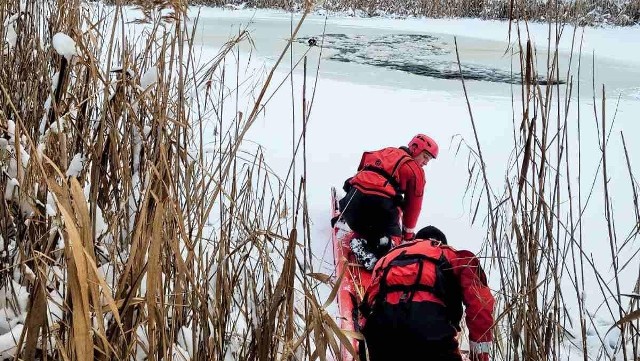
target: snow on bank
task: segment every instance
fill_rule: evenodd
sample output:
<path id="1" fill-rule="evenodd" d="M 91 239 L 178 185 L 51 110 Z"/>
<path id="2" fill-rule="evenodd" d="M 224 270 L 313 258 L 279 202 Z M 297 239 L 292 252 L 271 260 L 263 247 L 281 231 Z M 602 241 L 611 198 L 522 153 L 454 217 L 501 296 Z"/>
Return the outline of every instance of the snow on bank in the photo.
<path id="1" fill-rule="evenodd" d="M 445 230 L 458 247 L 479 251 L 486 236 L 486 227 L 481 216 L 470 226 L 471 203 L 464 195 L 469 166 L 465 157 L 457 152 L 457 139 L 473 139 L 464 98 L 459 85 L 446 89 L 424 77 L 420 78 L 352 63 L 337 65 L 325 62 L 321 68 L 307 134 L 307 192 L 312 222 L 312 247 L 317 258 L 331 257 L 327 245 L 329 238 L 329 186 L 338 186 L 353 172 L 363 150 L 403 144 L 417 131 L 427 132 L 441 142 L 441 156 L 427 167 L 427 189 L 420 225 L 433 224 Z M 577 106 L 582 114 L 581 184 L 583 191 L 595 183 L 594 192 L 584 213 L 585 254 L 594 260 L 598 271 L 609 281 L 611 260 L 603 217 L 602 174 L 599 165 L 598 135 L 593 118 L 593 103 L 589 97 L 569 109 L 570 133 L 575 136 Z M 490 96 L 478 90 L 481 83 L 468 84 L 471 103 L 486 163 L 489 181 L 498 193 L 504 184 L 505 168 L 512 162 L 513 124 L 512 102 L 509 91 L 503 96 Z M 359 18 L 329 17 L 327 27 L 331 33 L 340 25 L 341 34 L 375 33 L 379 29 L 402 33 L 428 32 L 502 42 L 507 39 L 508 23 L 475 19 L 457 20 Z M 291 108 L 298 106 L 301 100 L 283 92 L 275 95 L 268 106 L 266 116 L 258 120 L 246 137 L 265 148 L 267 163 L 279 174 L 285 173 L 290 161 Z M 261 37 L 257 47 L 268 61 L 276 57 L 264 43 L 272 37 L 283 43 L 287 34 L 274 31 L 275 24 L 288 29 L 292 14 L 270 10 L 242 10 L 230 12 L 219 9 L 202 8 L 200 23 L 204 25 L 225 19 L 224 25 L 253 22 L 249 28 Z M 582 293 L 588 311 L 587 332 L 590 355 L 604 354 L 609 358 L 620 358 L 620 353 L 613 355 L 619 336 L 615 331 L 607 332 L 618 315 L 609 313 L 599 289 L 595 288 Z M 635 36 L 639 27 L 629 28 L 586 28 L 583 54 L 593 50 L 596 56 L 608 57 L 627 66 L 638 62 L 636 49 L 622 53 L 640 42 Z M 620 233 L 626 232 L 632 224 L 630 207 L 628 174 L 621 158 L 622 146 L 618 136 L 612 136 L 609 145 L 609 190 L 615 201 L 616 226 Z M 574 300 L 577 296 L 570 285 L 562 284 L 566 304 L 566 331 L 571 334 L 561 359 L 582 360 L 578 309 Z M 635 119 L 640 105 L 626 97 L 616 104 L 616 118 L 611 134 L 636 134 L 640 129 Z M 529 29 L 537 45 L 547 44 L 548 25 L 530 24 Z M 618 274 L 626 291 L 635 284 L 638 269 L 630 266 Z M 572 142 L 569 157 L 573 173 L 570 181 L 576 185 L 577 145 Z M 406 89 L 410 79 L 436 86 L 420 90 Z M 373 80 L 366 84 L 355 83 L 353 73 L 360 70 Z M 595 69 L 599 76 L 598 80 L 606 84 L 618 80 L 602 72 L 597 63 Z M 566 27 L 560 47 L 570 49 L 570 29 Z M 323 76 L 323 66 L 341 75 L 334 78 Z M 313 15 L 305 21 L 321 24 L 325 18 Z M 566 266 L 559 264 L 557 272 L 568 280 Z M 284 69 L 273 78 L 277 85 L 285 75 Z M 630 154 L 637 154 L 638 146 L 627 143 Z M 292 85 L 301 86 L 302 79 L 296 73 Z M 607 123 L 610 124 L 613 105 L 609 104 Z M 610 41 L 608 36 L 615 36 L 629 41 Z M 490 88 L 496 90 L 503 85 L 486 85 L 482 90 Z M 593 270 L 587 269 L 587 279 L 594 279 Z M 500 293 L 499 283 L 494 283 L 495 292 Z M 562 182 L 567 181 L 561 170 Z M 569 197 L 563 192 L 563 200 Z"/>
<path id="2" fill-rule="evenodd" d="M 482 224 L 466 228 L 468 210 L 460 199 L 460 190 L 464 188 L 467 175 L 467 163 L 457 155 L 451 139 L 459 133 L 470 139 L 468 119 L 460 95 L 436 90 L 418 91 L 387 87 L 354 85 L 347 79 L 340 81 L 321 79 L 308 132 L 308 184 L 314 236 L 314 242 L 322 243 L 328 236 L 328 186 L 338 184 L 354 170 L 362 150 L 388 145 L 401 145 L 418 129 L 427 131 L 441 141 L 443 150 L 440 158 L 429 165 L 427 198 L 421 224 L 432 223 L 448 231 L 448 235 L 464 248 L 478 249 L 483 238 Z M 507 23 L 477 20 L 385 19 L 378 18 L 370 19 L 330 18 L 332 23 L 355 28 L 387 28 L 402 31 L 443 33 L 464 36 L 477 36 L 492 40 L 504 40 Z M 268 116 L 259 120 L 247 137 L 263 145 L 268 154 L 268 163 L 282 175 L 289 166 L 290 152 L 291 105 L 300 105 L 300 99 L 292 100 L 289 92 L 279 92 L 268 107 Z M 491 146 L 485 150 L 485 155 L 490 158 L 489 172 L 493 182 L 501 182 L 504 164 L 509 160 L 501 145 L 510 143 L 511 134 L 494 130 L 499 129 L 510 129 L 510 101 L 475 97 L 473 93 L 471 101 L 479 125 L 483 144 Z M 254 16 L 259 19 L 290 22 L 290 14 L 282 12 L 239 10 L 223 12 L 224 16 Z M 593 313 L 594 324 L 587 331 L 593 342 L 595 352 L 610 322 Z M 193 337 L 191 330 L 184 328 L 178 341 L 181 348 L 176 348 L 176 356 L 185 357 L 185 353 L 192 354 L 191 346 Z M 153 66 L 140 80 L 141 87 L 145 88 L 157 81 L 157 69 Z M 630 126 L 628 119 L 629 110 L 622 110 L 620 124 Z M 607 348 L 614 344 L 617 336 L 613 333 L 607 335 Z M 69 170 L 74 173 L 82 167 L 80 157 Z M 203 9 L 204 20 L 208 13 L 222 13 L 221 9 Z M 308 21 L 323 22 L 324 18 L 314 15 Z M 539 31 L 544 37 L 544 30 L 531 25 L 532 33 Z M 608 44 L 591 44 L 599 51 Z M 489 29 L 476 34 L 473 30 L 478 28 Z M 286 73 L 278 72 L 277 79 L 283 78 Z M 20 315 L 14 315 L 11 320 L 14 324 Z M 295 85 L 301 84 L 300 78 L 296 78 Z M 596 251 L 602 244 L 592 245 Z M 575 328 L 571 333 L 579 335 Z"/>

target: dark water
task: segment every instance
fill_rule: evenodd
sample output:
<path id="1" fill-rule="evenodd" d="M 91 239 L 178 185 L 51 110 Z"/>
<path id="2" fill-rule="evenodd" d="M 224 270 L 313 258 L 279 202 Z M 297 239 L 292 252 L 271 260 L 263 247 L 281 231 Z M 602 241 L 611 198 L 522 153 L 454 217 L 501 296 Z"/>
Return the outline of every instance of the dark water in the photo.
<path id="1" fill-rule="evenodd" d="M 459 69 L 453 45 L 436 36 L 421 34 L 388 34 L 376 36 L 368 35 L 353 35 L 334 33 L 316 36 L 300 37 L 296 41 L 313 46 L 319 46 L 336 51 L 327 59 L 340 62 L 368 65 L 429 77 L 443 79 L 461 79 L 501 83 L 518 84 L 523 83 L 523 77 L 520 73 L 512 72 L 479 64 L 463 63 Z M 563 80 L 555 81 L 537 77 L 535 82 L 542 85 L 559 83 L 564 84 Z"/>
<path id="2" fill-rule="evenodd" d="M 466 78 L 469 95 L 511 97 L 514 88 L 523 82 L 518 43 L 506 36 L 503 40 L 488 40 L 473 35 L 484 31 L 482 22 L 468 24 L 476 27 L 464 35 L 450 33 L 446 26 L 439 32 L 420 31 L 422 20 L 414 20 L 415 30 L 402 24 L 402 19 L 389 25 L 386 21 L 368 23 L 366 19 L 328 19 L 322 16 L 309 16 L 301 27 L 288 56 L 296 62 L 303 56 L 308 57 L 308 69 L 317 69 L 321 78 L 330 79 L 364 85 L 403 89 L 439 91 L 456 94 L 461 91 L 460 76 Z M 535 78 L 539 85 L 569 82 L 573 84 L 571 96 L 590 100 L 601 96 L 603 83 L 607 85 L 607 94 L 636 102 L 640 99 L 640 71 L 634 62 L 602 56 L 587 50 L 580 55 L 562 49 L 557 55 L 559 81 L 545 79 L 549 65 L 555 59 L 546 47 L 546 36 L 539 45 L 534 42 L 533 65 L 540 76 Z M 277 12 L 233 11 L 209 9 L 199 23 L 196 42 L 211 49 L 219 48 L 242 29 L 250 30 L 252 41 L 240 44 L 241 51 L 263 59 L 266 64 L 272 65 L 288 42 L 295 25 L 290 14 Z M 462 72 L 457 68 L 456 41 L 460 56 Z M 307 41 L 313 37 L 319 46 L 308 47 Z M 629 41 L 624 35 L 621 39 L 611 38 L 612 42 Z M 496 31 L 491 25 L 488 31 Z"/>

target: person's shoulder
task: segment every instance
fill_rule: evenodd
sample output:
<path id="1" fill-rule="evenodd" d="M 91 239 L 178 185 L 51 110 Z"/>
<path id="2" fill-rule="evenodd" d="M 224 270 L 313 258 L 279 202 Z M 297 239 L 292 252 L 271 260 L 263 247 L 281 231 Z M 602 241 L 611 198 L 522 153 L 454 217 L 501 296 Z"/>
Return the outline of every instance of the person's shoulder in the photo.
<path id="1" fill-rule="evenodd" d="M 367 154 L 376 153 L 376 154 L 388 152 L 393 151 L 394 149 L 398 150 L 397 149 L 396 147 L 387 146 L 389 147 L 384 147 L 371 150 L 366 150 L 362 153 Z"/>
<path id="2" fill-rule="evenodd" d="M 404 154 L 405 153 L 403 149 L 398 147 L 392 146 L 388 146 L 381 149 L 379 150 L 386 150 L 395 152 L 400 153 L 401 150 Z"/>
<path id="3" fill-rule="evenodd" d="M 415 159 L 412 158 L 402 164 L 400 168 L 404 168 L 414 174 L 414 176 L 418 178 L 419 179 L 424 179 L 425 177 L 425 173 L 423 167 L 416 162 Z"/>
<path id="4" fill-rule="evenodd" d="M 411 168 L 411 169 L 421 173 L 422 174 L 424 174 L 424 170 L 422 166 L 417 162 L 415 158 L 410 155 L 406 150 L 399 148 L 395 148 L 402 151 L 402 154 L 405 161 L 403 162 L 402 166 L 406 166 Z"/>
<path id="5" fill-rule="evenodd" d="M 444 250 L 448 250 L 453 252 L 457 252 L 457 249 L 453 247 L 450 245 L 445 244 L 441 244 L 440 247 L 441 248 Z"/>
<path id="6" fill-rule="evenodd" d="M 438 241 L 432 241 L 432 246 L 437 247 L 442 253 L 445 258 L 450 261 L 456 258 L 456 254 L 457 250 L 454 248 L 448 245 L 442 243 Z"/>
<path id="7" fill-rule="evenodd" d="M 449 245 L 442 245 L 440 246 L 447 255 L 453 258 L 460 260 L 466 260 L 470 261 L 477 260 L 477 256 L 472 252 L 468 250 L 462 249 L 457 249 Z"/>

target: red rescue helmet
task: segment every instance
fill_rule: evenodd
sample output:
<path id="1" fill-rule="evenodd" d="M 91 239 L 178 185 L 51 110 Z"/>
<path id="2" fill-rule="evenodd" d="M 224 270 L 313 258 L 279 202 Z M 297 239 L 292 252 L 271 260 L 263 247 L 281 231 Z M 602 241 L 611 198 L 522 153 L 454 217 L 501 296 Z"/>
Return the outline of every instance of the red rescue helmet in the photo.
<path id="1" fill-rule="evenodd" d="M 424 151 L 427 151 L 434 159 L 437 158 L 439 150 L 437 143 L 431 138 L 423 134 L 418 134 L 409 142 L 408 147 L 413 157 L 417 156 Z"/>

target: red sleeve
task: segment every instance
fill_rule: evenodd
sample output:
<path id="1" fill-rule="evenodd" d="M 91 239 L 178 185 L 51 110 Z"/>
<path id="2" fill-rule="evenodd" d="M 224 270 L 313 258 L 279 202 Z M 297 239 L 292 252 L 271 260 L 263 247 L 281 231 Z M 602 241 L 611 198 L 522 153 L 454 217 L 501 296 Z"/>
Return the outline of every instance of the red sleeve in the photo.
<path id="1" fill-rule="evenodd" d="M 459 280 L 461 287 L 463 303 L 465 307 L 465 319 L 469 332 L 469 340 L 471 344 L 484 344 L 491 343 L 493 339 L 492 328 L 494 322 L 493 311 L 495 301 L 487 282 L 486 276 L 477 258 L 472 252 L 464 250 L 455 250 L 451 249 L 446 252 L 447 257 L 452 265 L 454 273 Z"/>
<path id="2" fill-rule="evenodd" d="M 416 226 L 422 207 L 425 185 L 426 183 L 424 170 L 415 161 L 409 161 L 401 166 L 399 170 L 400 187 L 405 193 L 405 200 L 403 208 L 402 220 L 403 227 L 407 232 L 414 233 L 417 231 Z"/>

